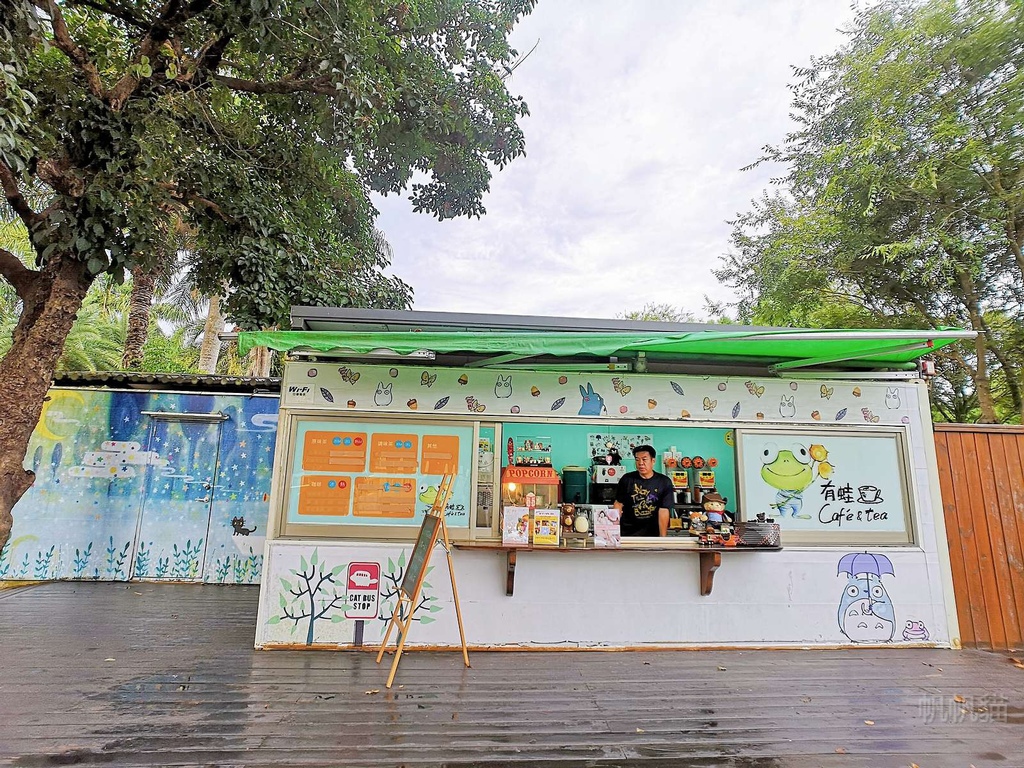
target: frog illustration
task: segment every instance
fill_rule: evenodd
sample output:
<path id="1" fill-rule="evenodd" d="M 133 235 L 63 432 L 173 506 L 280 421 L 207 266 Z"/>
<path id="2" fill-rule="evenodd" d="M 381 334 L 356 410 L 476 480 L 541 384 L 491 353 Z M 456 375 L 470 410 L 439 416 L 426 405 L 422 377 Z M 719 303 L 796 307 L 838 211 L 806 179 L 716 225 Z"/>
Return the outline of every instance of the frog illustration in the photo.
<path id="1" fill-rule="evenodd" d="M 771 505 L 778 513 L 779 517 L 785 517 L 787 512 L 793 518 L 810 519 L 810 515 L 802 513 L 803 493 L 816 478 L 812 467 L 813 459 L 805 446 L 796 444 L 787 449 L 780 449 L 775 443 L 769 443 L 764 446 L 760 457 L 762 462 L 761 477 L 766 483 L 777 491 L 775 501 Z"/>
<path id="2" fill-rule="evenodd" d="M 425 486 L 421 485 L 419 489 L 418 499 L 421 502 L 432 505 L 435 501 L 437 496 L 438 490 L 437 486 Z"/>

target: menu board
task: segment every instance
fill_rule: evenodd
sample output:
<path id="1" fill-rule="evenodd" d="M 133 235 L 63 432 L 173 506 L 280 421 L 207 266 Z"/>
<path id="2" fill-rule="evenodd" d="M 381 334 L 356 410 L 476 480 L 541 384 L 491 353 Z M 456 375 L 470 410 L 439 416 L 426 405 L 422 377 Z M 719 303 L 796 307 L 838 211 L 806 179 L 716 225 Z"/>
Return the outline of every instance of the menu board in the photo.
<path id="1" fill-rule="evenodd" d="M 351 502 L 352 477 L 346 476 L 303 475 L 300 482 L 298 506 L 301 515 L 344 515 L 348 514 Z"/>
<path id="2" fill-rule="evenodd" d="M 309 525 L 418 525 L 433 503 L 442 477 L 447 472 L 457 476 L 445 511 L 449 527 L 469 527 L 469 496 L 475 448 L 473 426 L 435 422 L 357 421 L 299 419 L 296 424 L 286 523 Z"/>
<path id="3" fill-rule="evenodd" d="M 305 434 L 302 456 L 302 467 L 307 470 L 320 471 L 361 472 L 365 469 L 366 459 L 367 437 L 365 433 L 357 433 L 326 431 L 312 431 Z"/>
<path id="4" fill-rule="evenodd" d="M 909 497 L 907 492 L 904 441 L 900 432 L 855 433 L 830 430 L 744 430 L 737 430 L 740 461 L 741 504 L 744 518 L 751 521 L 758 512 L 775 519 L 781 527 L 783 543 L 803 540 L 824 539 L 847 542 L 908 542 L 912 539 Z"/>

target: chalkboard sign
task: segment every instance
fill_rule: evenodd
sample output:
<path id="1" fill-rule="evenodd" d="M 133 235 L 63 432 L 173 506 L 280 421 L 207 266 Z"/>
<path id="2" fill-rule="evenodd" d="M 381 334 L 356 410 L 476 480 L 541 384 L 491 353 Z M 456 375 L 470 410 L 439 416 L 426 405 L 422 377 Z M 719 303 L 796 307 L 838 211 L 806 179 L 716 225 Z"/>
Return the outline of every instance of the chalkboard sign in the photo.
<path id="1" fill-rule="evenodd" d="M 435 515 L 429 514 L 424 516 L 422 524 L 414 547 L 409 559 L 408 566 L 400 589 L 407 595 L 412 596 L 419 582 L 423 579 L 429 560 L 430 553 L 436 544 L 441 527 L 442 517 Z"/>

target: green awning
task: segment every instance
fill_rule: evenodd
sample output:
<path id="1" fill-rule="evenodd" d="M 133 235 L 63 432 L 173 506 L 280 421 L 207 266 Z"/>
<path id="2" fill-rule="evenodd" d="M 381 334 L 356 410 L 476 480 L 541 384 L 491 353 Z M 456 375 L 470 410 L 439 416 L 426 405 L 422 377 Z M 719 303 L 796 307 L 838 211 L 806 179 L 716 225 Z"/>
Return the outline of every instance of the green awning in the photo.
<path id="1" fill-rule="evenodd" d="M 903 330 L 854 330 L 764 329 L 755 331 L 706 331 L 675 334 L 619 332 L 599 332 L 375 331 L 371 332 L 299 331 L 250 332 L 238 334 L 239 352 L 244 355 L 253 347 L 262 346 L 278 351 L 340 354 L 369 354 L 384 351 L 398 355 L 411 355 L 418 352 L 461 353 L 494 356 L 493 365 L 542 356 L 560 358 L 587 356 L 601 358 L 617 356 L 631 358 L 642 352 L 650 358 L 683 360 L 745 360 L 759 363 L 776 370 L 856 363 L 859 367 L 912 369 L 918 358 L 956 341 L 975 337 L 974 332 L 951 329 L 911 331 Z"/>

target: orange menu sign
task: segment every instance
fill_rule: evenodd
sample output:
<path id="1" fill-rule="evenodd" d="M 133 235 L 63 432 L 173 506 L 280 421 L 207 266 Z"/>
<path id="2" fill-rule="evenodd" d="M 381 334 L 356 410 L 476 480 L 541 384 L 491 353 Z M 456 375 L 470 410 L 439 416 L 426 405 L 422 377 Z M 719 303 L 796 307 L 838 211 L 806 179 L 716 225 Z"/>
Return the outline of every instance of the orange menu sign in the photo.
<path id="1" fill-rule="evenodd" d="M 353 480 L 348 476 L 302 475 L 300 481 L 297 515 L 330 516 L 343 516 L 349 513 Z"/>
<path id="2" fill-rule="evenodd" d="M 422 458 L 422 475 L 436 475 L 453 474 L 457 472 L 458 468 L 459 436 L 451 435 L 425 435 L 423 439 Z"/>
<path id="3" fill-rule="evenodd" d="M 367 444 L 366 433 L 327 431 L 310 431 L 305 434 L 302 457 L 302 469 L 310 471 L 326 471 L 361 472 L 365 470 Z"/>
<path id="4" fill-rule="evenodd" d="M 355 481 L 355 503 L 353 515 L 365 517 L 400 518 L 413 518 L 416 506 L 416 486 L 412 479 L 406 478 L 358 477 Z"/>
<path id="5" fill-rule="evenodd" d="M 371 437 L 370 471 L 376 473 L 386 473 L 415 474 L 417 470 L 417 455 L 419 436 L 409 434 L 397 434 L 375 433 Z"/>

